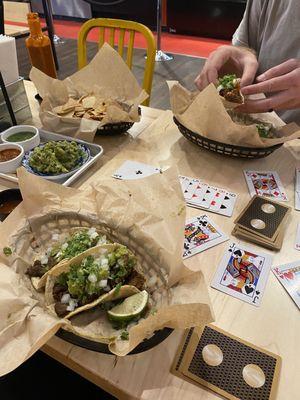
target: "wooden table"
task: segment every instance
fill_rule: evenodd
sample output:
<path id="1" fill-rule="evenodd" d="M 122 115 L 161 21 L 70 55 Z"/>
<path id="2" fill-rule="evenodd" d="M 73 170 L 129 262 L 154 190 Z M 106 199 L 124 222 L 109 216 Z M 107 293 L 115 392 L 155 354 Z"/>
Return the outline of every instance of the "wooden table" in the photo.
<path id="1" fill-rule="evenodd" d="M 234 218 L 250 199 L 242 171 L 246 169 L 260 169 L 277 170 L 287 191 L 290 200 L 289 204 L 293 207 L 294 181 L 294 172 L 296 161 L 297 141 L 288 146 L 284 146 L 272 155 L 264 159 L 248 161 L 230 159 L 201 150 L 181 136 L 173 122 L 171 112 L 142 108 L 142 115 L 154 121 L 135 141 L 123 136 L 116 138 L 96 138 L 97 143 L 103 144 L 105 155 L 101 163 L 105 163 L 100 170 L 99 165 L 82 182 L 77 182 L 76 186 L 84 187 L 104 174 L 110 174 L 124 159 L 133 159 L 158 165 L 177 165 L 180 173 L 184 175 L 198 177 L 214 185 L 227 188 L 239 194 L 233 218 L 210 214 L 214 221 L 229 235 L 233 227 Z M 193 270 L 202 270 L 206 280 L 216 320 L 215 325 L 254 344 L 282 356 L 282 367 L 277 398 L 279 400 L 297 400 L 299 395 L 300 347 L 298 341 L 300 329 L 300 314 L 296 306 L 272 273 L 269 277 L 261 306 L 257 308 L 210 288 L 210 283 L 219 261 L 229 242 L 217 246 L 187 260 L 186 265 Z M 170 367 L 183 332 L 176 331 L 157 347 L 142 354 L 121 358 L 100 354 L 86 350 L 65 342 L 55 336 L 41 349 L 46 353 L 92 382 L 121 399 L 204 400 L 219 399 L 218 395 L 188 383 L 170 374 Z M 279 253 L 271 253 L 274 258 L 273 266 L 300 259 L 300 254 L 293 248 L 299 214 L 293 210 L 282 249 Z M 33 97 L 34 91 L 30 82 L 27 86 L 34 122 L 38 127 L 37 104 Z M 187 217 L 203 214 L 200 210 L 187 208 Z"/>

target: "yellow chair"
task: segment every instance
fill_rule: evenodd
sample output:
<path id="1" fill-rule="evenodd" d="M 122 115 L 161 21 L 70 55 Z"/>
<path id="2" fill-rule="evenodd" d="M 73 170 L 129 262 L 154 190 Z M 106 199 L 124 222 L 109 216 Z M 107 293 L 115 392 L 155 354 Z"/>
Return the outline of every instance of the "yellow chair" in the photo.
<path id="1" fill-rule="evenodd" d="M 142 24 L 132 21 L 102 18 L 94 18 L 84 23 L 81 27 L 78 36 L 78 68 L 80 69 L 87 64 L 87 57 L 86 42 L 87 36 L 90 30 L 96 27 L 100 27 L 99 42 L 99 48 L 102 46 L 105 40 L 105 29 L 107 29 L 109 33 L 108 43 L 114 48 L 115 42 L 115 34 L 116 30 L 119 30 L 118 48 L 118 52 L 122 58 L 123 57 L 124 49 L 124 43 L 125 31 L 129 32 L 129 39 L 127 52 L 126 63 L 131 70 L 132 66 L 132 63 L 135 33 L 138 32 L 142 34 L 146 40 L 147 44 L 147 58 L 145 62 L 145 67 L 143 83 L 143 89 L 148 93 L 149 97 L 143 104 L 148 106 L 149 104 L 152 86 L 153 74 L 154 70 L 156 49 L 154 37 L 149 28 Z"/>

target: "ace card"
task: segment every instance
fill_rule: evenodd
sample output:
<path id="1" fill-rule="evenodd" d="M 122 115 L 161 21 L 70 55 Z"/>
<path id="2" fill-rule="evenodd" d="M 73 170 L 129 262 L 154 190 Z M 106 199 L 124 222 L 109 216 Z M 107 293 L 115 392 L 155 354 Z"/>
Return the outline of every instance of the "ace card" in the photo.
<path id="1" fill-rule="evenodd" d="M 274 267 L 272 271 L 296 304 L 300 311 L 300 261 L 297 261 L 277 267 Z"/>
<path id="2" fill-rule="evenodd" d="M 233 242 L 225 253 L 219 265 L 211 285 L 212 287 L 232 296 L 255 306 L 259 306 L 265 287 L 271 266 L 272 258 L 267 254 L 258 252 L 254 250 L 246 248 L 242 245 L 238 245 Z"/>
<path id="3" fill-rule="evenodd" d="M 128 160 L 127 160 L 118 168 L 112 176 L 117 179 L 124 180 L 133 180 L 147 177 L 154 174 L 161 173 L 161 169 L 150 165 L 134 161 Z"/>
<path id="4" fill-rule="evenodd" d="M 275 199 L 279 201 L 288 201 L 287 195 L 279 177 L 276 171 L 265 171 L 261 172 L 255 171 L 244 171 L 245 178 L 248 186 L 251 197 L 255 195 L 262 196 L 272 199 Z"/>
<path id="5" fill-rule="evenodd" d="M 183 256 L 184 259 L 188 258 L 205 250 L 223 242 L 229 239 L 220 229 L 206 214 L 201 216 L 192 218 L 186 221 L 185 230 L 185 234 Z"/>

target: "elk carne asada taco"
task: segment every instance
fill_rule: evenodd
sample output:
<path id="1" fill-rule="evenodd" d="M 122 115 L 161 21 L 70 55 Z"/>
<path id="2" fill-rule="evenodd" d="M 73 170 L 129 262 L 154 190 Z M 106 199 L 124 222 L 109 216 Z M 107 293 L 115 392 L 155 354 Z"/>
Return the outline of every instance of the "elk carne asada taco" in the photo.
<path id="1" fill-rule="evenodd" d="M 244 97 L 240 90 L 240 79 L 234 74 L 230 74 L 222 76 L 218 79 L 217 88 L 218 93 L 222 98 L 225 106 L 231 106 L 231 107 L 240 105 L 244 103 Z"/>
<path id="2" fill-rule="evenodd" d="M 97 246 L 88 250 L 49 272 L 47 279 L 45 294 L 46 299 L 46 303 L 49 307 L 56 315 L 67 319 L 85 310 L 92 308 L 101 303 L 108 297 L 111 299 L 118 299 L 120 290 L 125 285 L 134 288 L 133 293 L 138 292 L 144 288 L 145 279 L 139 270 L 137 260 L 133 253 L 125 246 L 115 243 Z"/>
<path id="3" fill-rule="evenodd" d="M 45 286 L 47 274 L 52 268 L 64 262 L 93 247 L 104 243 L 108 243 L 106 236 L 101 234 L 94 228 L 74 228 L 67 234 L 53 234 L 51 242 L 48 249 L 29 266 L 26 273 L 31 279 L 33 286 L 38 290 Z"/>

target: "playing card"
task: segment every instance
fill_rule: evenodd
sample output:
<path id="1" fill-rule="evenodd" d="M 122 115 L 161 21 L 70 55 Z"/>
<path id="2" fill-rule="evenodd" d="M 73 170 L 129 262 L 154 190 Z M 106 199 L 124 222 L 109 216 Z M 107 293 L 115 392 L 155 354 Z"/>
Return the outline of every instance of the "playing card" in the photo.
<path id="1" fill-rule="evenodd" d="M 300 250 L 300 223 L 298 223 L 297 228 L 296 234 L 295 247 L 296 250 Z"/>
<path id="2" fill-rule="evenodd" d="M 238 196 L 234 193 L 230 192 L 226 192 L 224 198 L 220 207 L 218 211 L 215 211 L 219 214 L 221 214 L 227 216 L 232 216 L 233 212 L 233 211 L 237 197 Z"/>
<path id="3" fill-rule="evenodd" d="M 257 195 L 262 196 L 268 197 L 273 199 L 277 199 L 279 201 L 288 201 L 288 199 L 283 186 L 278 175 L 276 171 L 266 171 L 262 172 L 254 171 L 244 171 L 245 178 L 248 185 L 249 191 L 251 196 Z"/>
<path id="4" fill-rule="evenodd" d="M 186 180 L 183 180 L 182 189 L 184 196 L 184 197 L 187 202 L 190 198 L 191 199 L 197 188 L 200 183 L 200 180 L 195 178 L 183 177 L 185 178 L 189 181 L 186 182 Z"/>
<path id="5" fill-rule="evenodd" d="M 230 245 L 219 265 L 211 285 L 214 288 L 248 303 L 256 306 L 260 305 L 261 300 L 265 287 L 269 273 L 272 261 L 272 258 L 268 255 L 264 253 L 258 253 L 254 250 L 249 249 L 234 243 Z"/>
<path id="6" fill-rule="evenodd" d="M 296 168 L 296 175 L 295 190 L 298 192 L 300 192 L 300 168 Z"/>
<path id="7" fill-rule="evenodd" d="M 143 178 L 147 177 L 154 174 L 162 172 L 161 171 L 161 169 L 153 166 L 138 162 L 129 160 L 126 160 L 121 166 L 112 176 L 117 179 L 126 180 L 131 180 Z"/>
<path id="8" fill-rule="evenodd" d="M 209 188 L 209 185 L 203 182 L 199 181 L 198 185 L 197 185 L 196 189 L 191 197 L 188 201 L 188 204 L 195 207 L 200 207 L 200 203 L 202 202 L 204 196 Z"/>
<path id="9" fill-rule="evenodd" d="M 296 191 L 295 192 L 295 210 L 300 210 L 300 192 Z"/>
<path id="10" fill-rule="evenodd" d="M 208 186 L 205 191 L 202 199 L 197 202 L 197 205 L 202 208 L 207 209 L 209 209 L 211 204 L 211 202 L 216 194 L 217 190 L 217 188 L 209 186 Z"/>
<path id="11" fill-rule="evenodd" d="M 209 211 L 214 212 L 218 212 L 222 204 L 225 197 L 226 192 L 224 189 L 216 188 L 216 191 L 210 203 L 209 210 Z"/>
<path id="12" fill-rule="evenodd" d="M 201 216 L 192 218 L 186 221 L 185 230 L 185 235 L 183 257 L 184 259 L 192 256 L 214 246 L 223 242 L 229 239 L 225 234 L 221 232 L 220 228 L 206 215 Z"/>
<path id="13" fill-rule="evenodd" d="M 292 298 L 300 310 L 300 261 L 296 261 L 288 264 L 273 268 L 273 272 L 279 281 L 283 286 Z"/>

